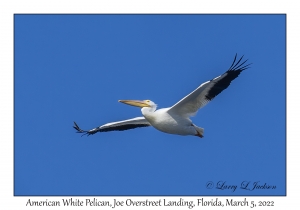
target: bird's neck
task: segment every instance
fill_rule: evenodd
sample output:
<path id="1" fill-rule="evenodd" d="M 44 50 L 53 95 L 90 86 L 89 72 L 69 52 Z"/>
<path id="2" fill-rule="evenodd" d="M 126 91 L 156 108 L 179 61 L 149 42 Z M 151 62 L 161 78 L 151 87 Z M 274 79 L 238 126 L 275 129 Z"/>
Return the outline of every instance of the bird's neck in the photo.
<path id="1" fill-rule="evenodd" d="M 156 107 L 157 106 L 152 106 L 154 107 L 143 107 L 141 110 L 142 113 L 145 117 L 145 115 L 149 115 L 150 114 L 151 115 L 154 111 L 155 113 Z"/>
<path id="2" fill-rule="evenodd" d="M 150 123 L 155 121 L 154 112 L 155 114 L 156 107 L 143 107 L 141 111 L 143 115 Z"/>

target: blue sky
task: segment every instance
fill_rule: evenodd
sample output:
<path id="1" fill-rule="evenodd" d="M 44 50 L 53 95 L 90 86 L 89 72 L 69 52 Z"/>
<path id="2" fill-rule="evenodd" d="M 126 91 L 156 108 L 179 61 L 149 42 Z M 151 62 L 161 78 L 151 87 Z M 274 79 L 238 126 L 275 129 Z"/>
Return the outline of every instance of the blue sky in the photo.
<path id="1" fill-rule="evenodd" d="M 286 116 L 285 112 L 286 68 L 286 17 L 282 15 L 14 15 L 14 195 L 286 195 Z M 240 56 L 244 55 L 252 64 L 251 68 L 243 72 L 228 88 L 202 109 L 192 119 L 195 124 L 205 129 L 203 140 L 193 136 L 179 136 L 162 133 L 152 128 L 142 128 L 119 132 L 98 133 L 88 137 L 81 137 L 72 127 L 75 120 L 82 129 L 90 129 L 106 123 L 141 116 L 140 109 L 119 103 L 118 99 L 150 99 L 159 105 L 158 109 L 171 106 L 195 89 L 202 83 L 224 73 L 230 66 L 236 53 Z M 239 188 L 244 181 L 249 182 L 249 187 L 254 184 L 276 186 L 276 189 L 265 189 L 245 190 Z M 235 191 L 228 189 L 217 189 L 218 183 L 238 187 Z M 207 189 L 207 183 L 214 183 L 213 189 Z"/>

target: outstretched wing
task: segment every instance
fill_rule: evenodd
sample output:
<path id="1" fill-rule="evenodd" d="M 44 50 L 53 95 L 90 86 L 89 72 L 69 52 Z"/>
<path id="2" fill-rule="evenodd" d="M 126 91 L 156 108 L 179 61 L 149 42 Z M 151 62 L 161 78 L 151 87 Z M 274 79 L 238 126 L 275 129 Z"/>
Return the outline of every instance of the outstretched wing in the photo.
<path id="1" fill-rule="evenodd" d="M 236 62 L 237 55 L 235 55 L 234 61 L 228 70 L 223 74 L 213 79 L 202 84 L 196 89 L 178 102 L 169 109 L 168 112 L 172 112 L 182 116 L 187 117 L 195 115 L 199 109 L 203 107 L 215 97 L 228 87 L 233 80 L 238 77 L 240 73 L 248 68 L 250 64 L 244 65 L 248 60 L 241 62 L 243 56 Z"/>
<path id="2" fill-rule="evenodd" d="M 143 117 L 138 117 L 130 119 L 116 122 L 108 123 L 90 130 L 82 130 L 74 121 L 74 126 L 73 126 L 77 131 L 77 133 L 83 133 L 83 135 L 92 135 L 98 132 L 118 131 L 122 131 L 136 128 L 140 127 L 144 127 L 151 126 L 151 124 Z"/>

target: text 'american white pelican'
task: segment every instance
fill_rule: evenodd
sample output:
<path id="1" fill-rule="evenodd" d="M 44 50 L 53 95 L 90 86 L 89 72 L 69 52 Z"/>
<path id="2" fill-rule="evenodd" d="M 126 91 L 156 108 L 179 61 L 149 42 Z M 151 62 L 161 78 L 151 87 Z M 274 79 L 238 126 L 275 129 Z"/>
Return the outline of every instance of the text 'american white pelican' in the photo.
<path id="1" fill-rule="evenodd" d="M 186 135 L 193 135 L 203 138 L 204 129 L 193 124 L 189 117 L 194 116 L 200 108 L 204 107 L 209 102 L 216 96 L 229 86 L 232 81 L 239 76 L 240 73 L 248 68 L 250 64 L 245 65 L 247 60 L 241 62 L 243 56 L 236 62 L 237 55 L 236 55 L 232 64 L 228 70 L 223 74 L 209 81 L 205 82 L 192 92 L 186 96 L 174 105 L 172 107 L 156 110 L 157 106 L 155 103 L 149 100 L 118 100 L 125 104 L 142 108 L 141 111 L 143 116 L 121 121 L 109 123 L 103 125 L 90 130 L 81 130 L 75 121 L 73 127 L 78 131 L 76 132 L 91 135 L 99 132 L 116 131 L 121 131 L 135 128 L 152 126 L 158 130 L 169 134 Z"/>

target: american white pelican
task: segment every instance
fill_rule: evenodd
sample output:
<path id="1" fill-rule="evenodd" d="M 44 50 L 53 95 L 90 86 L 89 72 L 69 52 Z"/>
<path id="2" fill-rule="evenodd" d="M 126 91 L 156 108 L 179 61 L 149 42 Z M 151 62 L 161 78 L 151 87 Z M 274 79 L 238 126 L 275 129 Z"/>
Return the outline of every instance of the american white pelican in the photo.
<path id="1" fill-rule="evenodd" d="M 134 106 L 141 107 L 142 117 L 138 117 L 122 121 L 108 123 L 90 130 L 82 130 L 74 121 L 74 126 L 78 133 L 83 133 L 89 135 L 99 132 L 116 131 L 121 131 L 141 127 L 153 126 L 156 129 L 166 133 L 181 135 L 191 135 L 203 138 L 204 129 L 193 124 L 189 117 L 194 116 L 200 108 L 204 106 L 225 89 L 229 86 L 232 81 L 243 71 L 248 68 L 250 64 L 244 65 L 247 60 L 241 62 L 243 56 L 236 62 L 237 55 L 235 55 L 234 61 L 228 70 L 223 74 L 209 81 L 205 82 L 192 92 L 186 96 L 174 105 L 172 107 L 156 110 L 157 106 L 155 103 L 149 100 L 119 100 L 119 102 Z"/>

